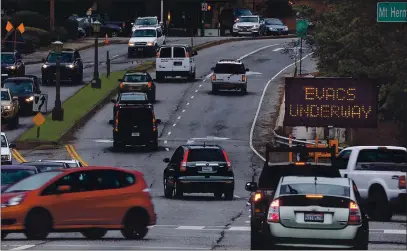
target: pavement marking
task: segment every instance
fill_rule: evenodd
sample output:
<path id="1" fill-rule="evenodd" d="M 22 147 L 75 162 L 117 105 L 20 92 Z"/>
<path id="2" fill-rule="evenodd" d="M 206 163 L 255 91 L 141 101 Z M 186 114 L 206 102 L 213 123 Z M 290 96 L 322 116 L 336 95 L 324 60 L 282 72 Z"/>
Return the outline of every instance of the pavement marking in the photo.
<path id="1" fill-rule="evenodd" d="M 291 67 L 297 63 L 303 60 L 309 56 L 313 54 L 313 52 L 306 55 L 302 58 L 293 63 L 288 65 L 281 70 L 270 79 L 266 84 L 266 85 L 263 90 L 262 96 L 261 96 L 257 111 L 256 112 L 251 128 L 249 138 L 249 143 L 250 147 L 255 154 L 264 161 L 266 161 L 266 159 L 259 153 L 257 151 L 253 146 L 253 134 L 254 130 L 257 120 L 262 104 L 265 94 L 271 82 L 283 72 L 287 69 Z"/>
<path id="2" fill-rule="evenodd" d="M 227 229 L 229 231 L 250 231 L 250 227 L 229 227 L 231 228 Z"/>
<path id="3" fill-rule="evenodd" d="M 175 229 L 184 230 L 200 230 L 206 227 L 204 226 L 180 226 L 177 228 Z"/>
<path id="4" fill-rule="evenodd" d="M 384 229 L 383 232 L 385 234 L 401 234 L 399 235 L 406 234 L 407 232 L 406 230 L 388 229 Z"/>
<path id="5" fill-rule="evenodd" d="M 211 250 L 210 248 L 206 248 L 186 247 L 182 247 L 154 246 L 136 246 L 132 245 L 127 246 L 123 245 L 122 246 L 114 245 L 109 245 L 105 244 L 105 245 L 99 247 L 114 249 L 119 249 L 130 250 L 138 249 L 143 250 L 147 249 L 160 250 Z M 53 247 L 83 247 L 86 251 L 86 247 L 98 247 L 98 245 L 92 244 L 82 244 L 84 245 L 78 244 L 57 244 L 47 243 L 46 246 Z M 9 249 L 12 250 L 18 250 L 16 249 Z"/>
<path id="6" fill-rule="evenodd" d="M 283 48 L 277 48 L 273 50 L 275 52 L 285 49 Z"/>
<path id="7" fill-rule="evenodd" d="M 202 84 L 200 84 L 199 87 L 202 87 Z"/>
<path id="8" fill-rule="evenodd" d="M 164 144 L 167 144 L 167 140 L 166 141 L 165 139 Z"/>
<path id="9" fill-rule="evenodd" d="M 114 141 L 112 140 L 104 139 L 100 139 L 98 140 L 94 140 L 94 142 L 101 143 L 111 143 Z"/>
<path id="10" fill-rule="evenodd" d="M 191 96 L 191 99 L 195 98 L 193 97 L 195 96 Z"/>
<path id="11" fill-rule="evenodd" d="M 182 112 L 185 112 L 187 110 L 183 109 Z"/>
<path id="12" fill-rule="evenodd" d="M 82 163 L 82 165 L 86 167 L 87 166 L 89 165 L 82 159 L 73 146 L 74 145 L 68 144 L 70 145 L 65 145 L 65 147 L 69 155 L 75 159 Z"/>
<path id="13" fill-rule="evenodd" d="M 25 158 L 15 149 L 11 149 L 12 156 L 20 163 L 27 162 L 27 160 L 25 160 Z"/>
<path id="14" fill-rule="evenodd" d="M 180 120 L 181 118 L 181 116 L 177 116 L 179 117 L 176 119 Z"/>
<path id="15" fill-rule="evenodd" d="M 190 103 L 188 102 L 186 103 L 187 107 Z"/>
<path id="16" fill-rule="evenodd" d="M 169 148 L 165 148 L 166 151 L 169 151 Z"/>
<path id="17" fill-rule="evenodd" d="M 242 198 L 236 195 L 234 195 L 234 198 L 239 198 L 237 199 Z"/>
<path id="18" fill-rule="evenodd" d="M 174 123 L 173 126 L 174 127 L 177 125 Z"/>
<path id="19" fill-rule="evenodd" d="M 166 134 L 171 135 L 171 131 Z"/>
<path id="20" fill-rule="evenodd" d="M 195 92 L 198 92 L 198 90 L 195 90 Z"/>
<path id="21" fill-rule="evenodd" d="M 31 248 L 37 246 L 35 245 L 22 245 L 24 246 L 21 246 L 14 248 L 8 250 L 23 250 Z"/>

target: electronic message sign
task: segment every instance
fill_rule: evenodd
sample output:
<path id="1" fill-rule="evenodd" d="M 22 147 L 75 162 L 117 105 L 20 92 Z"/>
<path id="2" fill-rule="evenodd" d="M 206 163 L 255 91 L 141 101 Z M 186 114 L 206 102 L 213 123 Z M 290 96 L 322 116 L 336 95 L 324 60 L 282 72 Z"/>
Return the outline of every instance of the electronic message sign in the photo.
<path id="1" fill-rule="evenodd" d="M 296 126 L 319 127 L 333 126 L 341 128 L 377 128 L 377 110 L 378 88 L 373 80 L 366 80 L 347 78 L 296 78 L 291 77 L 285 79 L 285 107 L 284 126 Z"/>

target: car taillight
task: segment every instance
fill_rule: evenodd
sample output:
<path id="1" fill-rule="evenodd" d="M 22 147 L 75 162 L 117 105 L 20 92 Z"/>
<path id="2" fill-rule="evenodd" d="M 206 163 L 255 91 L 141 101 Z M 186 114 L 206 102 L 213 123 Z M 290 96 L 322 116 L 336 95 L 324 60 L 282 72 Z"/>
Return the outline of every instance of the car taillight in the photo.
<path id="1" fill-rule="evenodd" d="M 186 56 L 184 57 L 189 58 L 190 56 L 188 52 L 187 52 L 186 51 Z"/>
<path id="2" fill-rule="evenodd" d="M 212 74 L 212 81 L 216 81 L 216 75 L 214 74 Z"/>
<path id="3" fill-rule="evenodd" d="M 154 116 L 152 120 L 153 126 L 153 131 L 156 131 L 157 130 L 155 117 Z"/>
<path id="4" fill-rule="evenodd" d="M 116 112 L 115 125 L 115 131 L 118 132 L 118 126 L 119 120 L 118 119 L 119 115 L 119 111 Z"/>
<path id="5" fill-rule="evenodd" d="M 229 158 L 225 150 L 222 150 L 224 157 L 225 158 L 228 170 L 230 171 L 232 170 L 232 166 Z"/>
<path id="6" fill-rule="evenodd" d="M 267 221 L 270 222 L 276 223 L 280 222 L 280 217 L 279 213 L 280 201 L 279 199 L 274 199 L 270 205 L 268 213 L 268 217 Z"/>
<path id="7" fill-rule="evenodd" d="M 187 161 L 189 153 L 189 150 L 186 150 L 182 161 L 180 167 L 180 171 L 186 171 Z"/>
<path id="8" fill-rule="evenodd" d="M 152 86 L 152 82 L 148 82 L 147 85 L 148 88 L 151 88 Z"/>
<path id="9" fill-rule="evenodd" d="M 246 75 L 242 75 L 242 81 L 246 81 Z"/>
<path id="10" fill-rule="evenodd" d="M 254 198 L 254 202 L 255 202 L 259 201 L 262 197 L 262 194 L 260 193 L 255 193 L 253 197 Z"/>
<path id="11" fill-rule="evenodd" d="M 125 85 L 121 82 L 119 85 L 120 88 L 123 88 L 124 86 Z"/>
<path id="12" fill-rule="evenodd" d="M 157 52 L 156 54 L 156 58 L 160 58 L 160 52 Z"/>
<path id="13" fill-rule="evenodd" d="M 399 189 L 406 189 L 406 176 L 401 176 L 399 177 L 399 181 L 398 185 Z"/>
<path id="14" fill-rule="evenodd" d="M 354 201 L 350 201 L 349 206 L 349 214 L 348 225 L 359 225 L 362 223 L 361 214 L 358 206 Z"/>

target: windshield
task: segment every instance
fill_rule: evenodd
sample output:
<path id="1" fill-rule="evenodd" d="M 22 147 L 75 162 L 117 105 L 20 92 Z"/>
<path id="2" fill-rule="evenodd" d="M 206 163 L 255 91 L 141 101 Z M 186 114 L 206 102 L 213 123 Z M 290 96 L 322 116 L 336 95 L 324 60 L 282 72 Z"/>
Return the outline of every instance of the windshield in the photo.
<path id="1" fill-rule="evenodd" d="M 60 56 L 60 62 L 63 63 L 69 63 L 73 62 L 73 53 L 63 52 L 62 52 Z M 56 53 L 51 53 L 48 55 L 47 62 L 50 63 L 56 63 L 57 55 Z"/>
<path id="2" fill-rule="evenodd" d="M 225 162 L 225 158 L 221 149 L 192 149 L 189 151 L 188 158 L 188 162 L 207 161 Z"/>
<path id="3" fill-rule="evenodd" d="M 252 15 L 252 12 L 248 9 L 236 9 L 235 11 L 235 15 L 237 16 Z"/>
<path id="4" fill-rule="evenodd" d="M 158 24 L 158 20 L 155 18 L 145 18 L 141 19 L 137 19 L 136 21 L 136 25 L 156 25 Z"/>
<path id="5" fill-rule="evenodd" d="M 156 31 L 151 29 L 146 29 L 144 30 L 138 30 L 134 31 L 133 35 L 131 36 L 134 37 L 156 37 Z"/>
<path id="6" fill-rule="evenodd" d="M 35 172 L 34 170 L 30 170 L 12 169 L 9 169 L 5 170 L 1 170 L 1 184 L 3 185 L 7 185 L 15 183 L 25 178 L 35 174 Z"/>
<path id="7" fill-rule="evenodd" d="M 296 184 L 289 184 L 281 185 L 280 191 L 280 195 L 287 195 L 298 194 L 302 195 L 311 194 L 318 194 L 325 195 L 338 196 L 349 197 L 350 195 L 350 188 L 345 186 L 327 184 L 323 184 L 305 183 L 298 183 Z"/>
<path id="8" fill-rule="evenodd" d="M 217 74 L 245 74 L 245 69 L 243 65 L 241 64 L 217 64 L 214 70 L 214 73 Z"/>
<path id="9" fill-rule="evenodd" d="M 7 53 L 3 54 L 2 52 L 1 57 L 1 63 L 4 64 L 14 64 L 15 62 L 15 58 L 13 54 L 7 54 L 9 53 L 5 54 Z"/>
<path id="10" fill-rule="evenodd" d="M 29 191 L 35 190 L 39 188 L 55 177 L 64 172 L 53 171 L 55 172 L 46 172 L 37 174 L 20 181 L 17 183 L 11 186 L 6 190 L 5 189 L 4 193 L 18 192 Z"/>
<path id="11" fill-rule="evenodd" d="M 365 150 L 361 150 L 359 153 L 357 161 L 358 162 L 380 163 L 407 163 L 407 152 L 403 150 L 385 150 L 371 149 L 367 149 Z"/>
<path id="12" fill-rule="evenodd" d="M 5 136 L 3 135 L 1 135 L 1 147 L 7 147 L 7 141 Z"/>
<path id="13" fill-rule="evenodd" d="M 10 101 L 10 97 L 8 91 L 1 91 L 1 100 L 4 101 L 2 100 L 6 101 Z"/>
<path id="14" fill-rule="evenodd" d="M 278 19 L 266 19 L 265 22 L 266 25 L 283 25 L 282 21 Z"/>
<path id="15" fill-rule="evenodd" d="M 244 22 L 248 22 L 257 23 L 259 22 L 259 18 L 257 17 L 240 17 L 238 21 L 239 23 Z"/>
<path id="16" fill-rule="evenodd" d="M 33 85 L 32 81 L 23 80 L 21 81 L 6 80 L 3 87 L 9 89 L 12 94 L 16 94 L 33 93 Z"/>
<path id="17" fill-rule="evenodd" d="M 147 82 L 147 76 L 145 75 L 137 75 L 133 74 L 135 75 L 125 75 L 123 81 L 126 82 Z"/>

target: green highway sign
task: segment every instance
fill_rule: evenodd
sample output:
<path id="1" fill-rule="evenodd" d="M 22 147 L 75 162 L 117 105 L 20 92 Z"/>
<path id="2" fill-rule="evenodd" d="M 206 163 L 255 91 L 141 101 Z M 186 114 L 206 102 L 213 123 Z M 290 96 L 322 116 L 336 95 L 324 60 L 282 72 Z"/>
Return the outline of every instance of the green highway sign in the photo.
<path id="1" fill-rule="evenodd" d="M 377 5 L 377 22 L 407 22 L 407 2 L 378 2 Z"/>
<path id="2" fill-rule="evenodd" d="M 299 19 L 298 21 L 297 19 L 296 26 L 296 32 L 297 36 L 302 37 L 306 36 L 307 31 L 308 27 L 308 22 L 307 20 Z"/>

